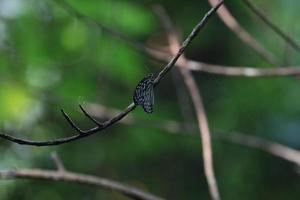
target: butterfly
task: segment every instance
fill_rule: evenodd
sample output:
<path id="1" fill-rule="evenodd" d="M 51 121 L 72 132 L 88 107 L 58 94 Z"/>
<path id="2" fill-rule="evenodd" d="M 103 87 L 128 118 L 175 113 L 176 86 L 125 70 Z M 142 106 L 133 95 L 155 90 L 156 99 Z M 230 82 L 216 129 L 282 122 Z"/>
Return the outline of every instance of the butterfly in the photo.
<path id="1" fill-rule="evenodd" d="M 133 98 L 135 106 L 136 105 L 141 105 L 146 113 L 151 113 L 153 112 L 154 100 L 154 89 L 153 91 L 154 83 L 154 74 L 150 73 L 152 74 L 150 74 L 142 79 L 138 84 L 135 89 Z"/>

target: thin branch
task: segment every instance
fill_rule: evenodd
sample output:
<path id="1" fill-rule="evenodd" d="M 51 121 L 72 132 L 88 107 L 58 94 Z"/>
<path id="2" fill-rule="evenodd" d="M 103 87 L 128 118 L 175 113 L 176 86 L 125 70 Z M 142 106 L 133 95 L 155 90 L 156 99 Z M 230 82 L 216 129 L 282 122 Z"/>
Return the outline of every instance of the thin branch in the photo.
<path id="1" fill-rule="evenodd" d="M 63 109 L 61 109 L 61 112 L 64 117 L 68 122 L 71 126 L 73 128 L 78 132 L 81 134 L 86 134 L 86 131 L 84 131 L 78 127 L 76 125 L 73 121 Z"/>
<path id="2" fill-rule="evenodd" d="M 263 151 L 267 152 L 273 155 L 284 159 L 294 163 L 298 165 L 300 168 L 300 152 L 297 150 L 283 145 L 275 142 L 268 141 L 264 139 L 256 137 L 255 136 L 236 133 L 233 133 L 229 134 L 219 134 L 216 139 L 221 139 L 233 143 L 231 142 L 238 144 L 262 150 Z"/>
<path id="3" fill-rule="evenodd" d="M 229 66 L 215 65 L 202 62 L 198 62 L 190 60 L 187 60 L 187 64 L 186 66 L 189 70 L 196 71 L 225 76 L 233 76 L 254 77 L 272 77 L 276 76 L 280 77 L 285 76 L 295 76 L 300 75 L 300 67 L 292 67 L 284 68 L 280 67 L 274 68 L 261 68 L 247 67 Z"/>
<path id="4" fill-rule="evenodd" d="M 126 185 L 118 182 L 103 178 L 89 175 L 64 171 L 59 171 L 39 169 L 22 169 L 18 170 L 12 170 L 0 171 L 0 179 L 33 179 L 53 181 L 60 181 L 76 183 L 94 186 L 102 188 L 121 193 L 122 194 L 133 199 L 140 200 L 163 200 L 163 198 L 154 195 L 140 190 L 131 186 Z"/>
<path id="5" fill-rule="evenodd" d="M 254 38 L 244 29 L 242 27 L 238 22 L 231 14 L 228 9 L 224 5 L 223 7 L 219 9 L 217 13 L 220 18 L 229 29 L 241 40 L 247 45 L 252 48 L 255 52 L 267 61 L 272 64 L 276 66 L 279 63 L 272 54 L 267 51 L 258 41 Z M 217 1 L 219 0 L 208 0 L 211 5 L 216 5 Z"/>
<path id="6" fill-rule="evenodd" d="M 155 195 L 142 191 L 138 189 L 118 182 L 103 178 L 89 175 L 82 174 L 71 172 L 66 171 L 64 167 L 62 162 L 55 152 L 50 155 L 57 168 L 56 172 L 53 170 L 35 169 L 30 169 L 12 170 L 0 171 L 0 179 L 36 179 L 54 181 L 61 181 L 77 183 L 96 186 L 113 191 L 118 192 L 124 195 L 133 199 L 140 200 L 163 200 L 163 198 L 155 196 Z"/>
<path id="7" fill-rule="evenodd" d="M 61 160 L 56 152 L 53 152 L 51 155 L 51 159 L 52 159 L 57 169 L 57 171 L 61 172 L 65 172 L 66 171 L 64 166 Z"/>
<path id="8" fill-rule="evenodd" d="M 253 135 L 238 133 L 226 133 L 219 131 L 214 133 L 212 139 L 217 140 L 224 141 L 260 150 L 283 159 L 293 163 L 300 167 L 300 151 L 284 145 L 271 141 L 257 137 Z M 185 125 L 179 122 L 171 120 L 167 120 L 163 121 L 159 120 L 155 121 L 152 119 L 147 118 L 143 120 L 137 117 L 131 116 L 131 118 L 125 118 L 127 119 L 120 122 L 127 125 L 136 125 L 153 127 L 154 124 L 158 128 L 164 130 L 168 133 L 181 135 L 188 136 L 196 136 L 197 130 L 194 128 L 192 131 L 185 128 Z M 100 118 L 109 118 L 119 111 L 118 109 L 108 108 L 100 104 L 88 103 L 86 107 L 89 112 L 95 117 Z M 190 127 L 195 127 L 197 126 L 193 124 L 189 124 Z"/>
<path id="9" fill-rule="evenodd" d="M 205 173 L 208 184 L 211 197 L 215 200 L 219 200 L 221 198 L 220 197 L 214 172 L 213 167 L 213 160 L 211 143 L 211 139 L 209 127 L 205 110 L 200 92 L 194 79 L 191 72 L 187 69 L 183 68 L 180 68 L 180 70 L 184 79 L 189 92 L 196 111 L 201 139 L 203 152 L 204 168 Z"/>
<path id="10" fill-rule="evenodd" d="M 155 80 L 155 84 L 156 86 L 159 82 L 166 74 L 175 64 L 179 58 L 184 52 L 191 42 L 198 34 L 200 30 L 204 27 L 210 17 L 217 11 L 219 7 L 223 4 L 224 0 L 219 0 L 218 3 L 209 10 L 198 24 L 194 27 L 192 31 L 189 35 L 183 42 L 178 50 L 178 51 L 173 58 L 163 69 L 158 75 Z"/>
<path id="11" fill-rule="evenodd" d="M 77 127 L 74 122 L 70 119 L 66 113 L 62 110 L 64 116 L 68 122 L 75 130 L 79 132 L 79 134 L 68 137 L 47 141 L 37 141 L 27 140 L 19 138 L 6 134 L 0 133 L 0 137 L 9 141 L 24 145 L 43 146 L 57 145 L 69 142 L 83 138 L 91 135 L 101 131 L 111 126 L 120 120 L 136 108 L 136 104 L 135 106 L 132 102 L 126 109 L 111 119 L 100 124 L 103 126 L 97 126 L 88 130 L 84 131 Z M 160 81 L 175 64 L 178 59 L 203 27 L 204 27 L 210 17 L 216 12 L 219 7 L 223 4 L 224 0 L 221 0 L 218 4 L 210 9 L 205 15 L 200 22 L 196 25 L 183 43 L 176 55 L 172 59 L 161 71 L 156 78 L 154 82 L 154 86 L 158 85 Z"/>
<path id="12" fill-rule="evenodd" d="M 1 133 L 0 132 L 0 137 L 9 141 L 23 145 L 42 146 L 46 146 L 57 145 L 70 142 L 76 140 L 87 137 L 107 128 L 111 126 L 115 123 L 119 121 L 134 109 L 136 107 L 132 102 L 125 110 L 120 113 L 119 113 L 112 118 L 104 122 L 102 127 L 96 127 L 92 129 L 91 128 L 88 132 L 84 132 L 82 130 L 78 129 L 78 131 L 82 131 L 83 133 L 79 133 L 79 134 L 68 137 L 60 138 L 52 140 L 46 141 L 35 141 L 18 138 L 7 134 Z M 72 120 L 69 121 L 70 125 L 71 124 Z M 74 128 L 77 126 L 73 125 L 75 126 Z"/>
<path id="13" fill-rule="evenodd" d="M 280 27 L 275 24 L 269 19 L 268 18 L 261 10 L 248 0 L 243 0 L 243 1 L 248 8 L 258 17 L 267 25 L 277 34 L 289 44 L 297 51 L 300 52 L 300 46 L 293 38 L 283 31 Z"/>
<path id="14" fill-rule="evenodd" d="M 86 116 L 97 125 L 100 127 L 104 125 L 98 121 L 90 115 L 88 115 L 90 114 L 86 112 L 86 110 L 81 106 L 83 105 L 79 105 L 79 106 L 81 110 L 84 114 Z"/>
<path id="15" fill-rule="evenodd" d="M 183 55 L 180 60 L 183 64 L 183 67 L 179 67 L 179 70 L 183 78 L 185 84 L 192 100 L 196 113 L 202 146 L 202 150 L 205 176 L 208 184 L 210 195 L 213 200 L 217 200 L 221 199 L 214 171 L 213 164 L 213 159 L 211 143 L 211 135 L 205 110 L 201 94 L 199 89 L 193 77 L 191 72 L 185 67 L 184 67 L 187 63 Z M 160 17 L 163 25 L 166 31 L 170 47 L 171 54 L 176 54 L 176 53 L 180 47 L 179 39 L 176 33 L 176 30 L 173 25 L 171 21 L 161 6 L 156 8 L 157 13 Z"/>

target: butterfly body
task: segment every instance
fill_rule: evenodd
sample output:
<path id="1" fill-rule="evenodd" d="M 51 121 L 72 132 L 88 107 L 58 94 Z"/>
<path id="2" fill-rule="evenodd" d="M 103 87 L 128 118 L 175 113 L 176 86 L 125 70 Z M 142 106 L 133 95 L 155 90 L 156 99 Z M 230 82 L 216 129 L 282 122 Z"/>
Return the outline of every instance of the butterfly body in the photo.
<path id="1" fill-rule="evenodd" d="M 133 98 L 135 105 L 141 105 L 146 113 L 151 113 L 153 112 L 154 100 L 154 89 L 153 91 L 154 83 L 154 74 L 149 74 L 149 75 L 142 79 L 138 84 L 135 89 Z"/>

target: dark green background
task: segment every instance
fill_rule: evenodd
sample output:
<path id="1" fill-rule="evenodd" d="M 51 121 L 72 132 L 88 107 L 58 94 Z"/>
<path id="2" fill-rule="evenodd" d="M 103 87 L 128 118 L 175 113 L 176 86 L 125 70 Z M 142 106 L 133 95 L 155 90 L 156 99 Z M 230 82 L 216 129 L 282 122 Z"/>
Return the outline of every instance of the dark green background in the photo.
<path id="1" fill-rule="evenodd" d="M 108 107 L 123 109 L 132 101 L 132 95 L 137 82 L 151 71 L 155 73 L 160 71 L 164 65 L 150 60 L 141 53 L 101 31 L 96 27 L 78 19 L 68 13 L 58 4 L 50 0 L 1 0 L 0 5 L 0 122 L 1 132 L 7 132 L 19 137 L 40 140 L 69 136 L 75 133 L 61 115 L 59 109 L 64 108 L 80 126 L 88 128 L 93 125 L 79 111 L 77 103 L 99 103 Z M 149 116 L 139 108 L 129 115 L 150 120 L 150 126 L 116 124 L 104 132 L 75 142 L 53 147 L 44 147 L 20 146 L 0 139 L 0 169 L 25 168 L 54 168 L 50 158 L 51 152 L 56 151 L 70 171 L 96 175 L 126 183 L 169 199 L 209 199 L 208 189 L 204 175 L 200 141 L 198 137 L 171 134 L 155 127 L 153 120 L 171 120 L 184 121 L 177 99 L 175 87 L 180 83 L 173 81 L 170 73 L 155 90 L 155 112 Z M 300 80 L 289 78 L 248 78 L 226 77 L 197 73 L 193 73 L 202 92 L 212 133 L 221 130 L 223 134 L 236 131 L 272 140 L 296 148 L 300 149 Z M 265 153 L 245 147 L 213 140 L 215 170 L 222 199 L 297 199 L 300 195 L 299 168 L 288 162 Z M 165 39 L 159 19 L 152 12 L 151 5 L 162 4 L 184 38 L 210 7 L 206 0 L 173 1 L 77 0 L 69 0 L 70 4 L 79 11 L 104 24 L 147 44 L 166 45 Z M 208 23 L 185 53 L 187 57 L 215 64 L 261 67 L 272 67 L 244 44 L 215 16 Z M 0 199 L 52 200 L 73 199 L 128 199 L 116 193 L 92 187 L 69 183 L 20 180 L 0 180 Z M 300 63 L 299 54 L 291 48 L 251 13 L 241 1 L 226 0 L 226 4 L 247 31 L 253 34 L 282 64 L 295 65 Z M 300 2 L 293 0 L 269 0 L 264 2 L 253 0 L 274 22 L 300 42 L 299 10 Z"/>

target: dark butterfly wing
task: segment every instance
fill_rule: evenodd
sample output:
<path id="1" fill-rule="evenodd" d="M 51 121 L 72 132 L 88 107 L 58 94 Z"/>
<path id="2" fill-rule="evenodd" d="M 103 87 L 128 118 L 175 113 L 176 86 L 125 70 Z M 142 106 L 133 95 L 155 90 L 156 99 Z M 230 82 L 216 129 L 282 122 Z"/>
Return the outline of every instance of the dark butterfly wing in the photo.
<path id="1" fill-rule="evenodd" d="M 135 105 L 141 105 L 143 108 L 145 112 L 149 113 L 153 112 L 154 98 L 154 93 L 153 89 L 154 83 L 153 74 L 151 74 L 141 80 L 138 84 L 135 90 L 133 98 Z"/>
<path id="2" fill-rule="evenodd" d="M 154 95 L 153 84 L 149 84 L 149 85 L 146 89 L 145 93 L 144 102 L 142 106 L 145 112 L 150 113 L 154 112 L 153 111 L 154 101 Z"/>

